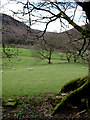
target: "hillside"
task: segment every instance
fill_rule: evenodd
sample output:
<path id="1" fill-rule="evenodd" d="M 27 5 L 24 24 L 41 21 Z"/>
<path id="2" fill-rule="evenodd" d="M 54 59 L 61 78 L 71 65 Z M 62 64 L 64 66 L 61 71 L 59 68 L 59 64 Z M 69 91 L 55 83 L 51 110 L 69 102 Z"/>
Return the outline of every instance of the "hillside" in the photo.
<path id="1" fill-rule="evenodd" d="M 14 19 L 14 18 L 11 17 L 5 14 L 2 14 L 2 29 L 3 27 L 2 32 L 2 36 L 3 42 L 4 44 L 15 45 L 27 45 L 25 46 L 33 45 L 35 42 L 35 38 L 34 40 L 35 36 L 39 35 L 37 34 L 42 32 L 41 31 L 33 29 L 31 29 L 25 24 L 24 23 Z M 74 29 L 70 29 L 72 30 L 68 30 L 67 32 L 57 33 L 58 36 L 59 34 L 59 39 L 62 41 L 63 38 L 63 41 L 70 41 L 71 38 L 71 40 L 73 39 L 80 38 L 80 33 Z M 52 33 L 48 32 L 50 37 L 51 35 L 52 37 Z M 53 34 L 55 34 L 54 32 Z"/>
<path id="2" fill-rule="evenodd" d="M 25 24 L 24 23 L 17 20 L 5 14 L 2 14 L 2 39 L 3 43 L 11 45 L 15 45 L 13 44 L 18 45 L 18 44 L 21 45 L 33 45 L 34 43 L 34 39 L 32 38 L 36 38 L 35 37 L 38 33 L 40 31 L 32 29 L 31 29 Z"/>

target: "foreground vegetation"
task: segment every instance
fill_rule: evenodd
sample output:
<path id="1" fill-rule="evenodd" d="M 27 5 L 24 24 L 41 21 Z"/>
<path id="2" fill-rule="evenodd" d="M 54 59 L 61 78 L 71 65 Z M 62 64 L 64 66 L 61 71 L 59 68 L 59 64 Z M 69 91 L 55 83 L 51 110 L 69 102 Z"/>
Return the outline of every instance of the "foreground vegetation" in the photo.
<path id="1" fill-rule="evenodd" d="M 72 106 L 69 104 L 68 108 L 66 108 L 64 113 L 55 115 L 56 116 L 51 116 L 51 113 L 54 108 L 49 101 L 52 98 L 49 96 L 55 96 L 55 94 L 50 94 L 51 93 L 47 94 L 44 94 L 44 96 L 36 96 L 38 97 L 32 96 L 32 98 L 28 98 L 28 96 L 25 96 L 19 97 L 19 99 L 18 103 L 16 107 L 7 107 L 3 106 L 3 115 L 2 113 L 3 119 L 1 120 L 34 120 L 32 119 L 37 120 L 43 120 L 41 119 L 46 120 L 74 120 L 72 119 L 79 120 L 89 120 L 90 118 L 90 114 L 86 112 L 83 114 L 79 114 L 80 110 L 81 111 L 78 107 L 74 106 Z"/>

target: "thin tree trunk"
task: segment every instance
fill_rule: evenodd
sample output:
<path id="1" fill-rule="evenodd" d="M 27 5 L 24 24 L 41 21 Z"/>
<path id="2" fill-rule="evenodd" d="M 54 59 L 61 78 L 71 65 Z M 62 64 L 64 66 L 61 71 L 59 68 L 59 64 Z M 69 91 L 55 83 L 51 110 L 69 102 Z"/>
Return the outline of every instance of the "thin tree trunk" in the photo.
<path id="1" fill-rule="evenodd" d="M 66 54 L 67 61 L 70 62 L 70 56 L 69 58 L 68 54 Z"/>
<path id="2" fill-rule="evenodd" d="M 49 62 L 47 63 L 51 64 L 51 60 L 52 50 L 50 50 L 49 53 L 49 59 L 48 57 Z"/>
<path id="3" fill-rule="evenodd" d="M 76 54 L 74 57 L 74 62 L 76 62 L 77 61 Z"/>
<path id="4" fill-rule="evenodd" d="M 67 58 L 68 62 L 70 62 L 70 60 L 71 59 Z"/>
<path id="5" fill-rule="evenodd" d="M 76 62 L 76 59 L 74 59 L 74 62 Z"/>
<path id="6" fill-rule="evenodd" d="M 51 58 L 49 58 L 49 60 L 48 64 L 51 64 Z"/>

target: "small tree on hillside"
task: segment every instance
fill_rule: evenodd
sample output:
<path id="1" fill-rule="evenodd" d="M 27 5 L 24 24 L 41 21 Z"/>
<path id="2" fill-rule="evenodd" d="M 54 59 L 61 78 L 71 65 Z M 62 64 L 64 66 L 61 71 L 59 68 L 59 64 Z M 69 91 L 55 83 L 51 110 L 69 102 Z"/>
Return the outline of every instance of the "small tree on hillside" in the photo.
<path id="1" fill-rule="evenodd" d="M 47 32 L 44 36 L 42 40 L 42 38 L 38 40 L 36 44 L 35 45 L 36 52 L 36 56 L 40 58 L 41 59 L 47 59 L 48 60 L 48 64 L 51 64 L 51 61 L 53 52 L 57 51 L 59 48 L 60 42 L 60 38 L 58 33 L 51 33 Z"/>

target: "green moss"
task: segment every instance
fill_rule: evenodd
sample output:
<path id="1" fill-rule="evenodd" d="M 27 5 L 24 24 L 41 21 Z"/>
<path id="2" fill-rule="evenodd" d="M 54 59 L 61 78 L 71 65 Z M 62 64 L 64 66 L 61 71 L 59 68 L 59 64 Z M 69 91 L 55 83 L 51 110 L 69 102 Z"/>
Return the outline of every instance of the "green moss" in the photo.
<path id="1" fill-rule="evenodd" d="M 87 96 L 90 98 L 90 94 L 89 96 L 90 93 L 88 93 L 90 90 L 90 85 L 87 77 L 82 77 L 84 78 L 79 78 L 70 82 L 66 84 L 65 85 L 62 89 L 60 93 L 63 91 L 65 92 L 67 90 L 65 89 L 69 87 L 67 86 L 69 86 L 73 87 L 70 85 L 73 85 L 75 89 L 67 94 L 67 95 L 62 98 L 62 99 L 56 106 L 52 112 L 52 115 L 55 115 L 53 114 L 60 112 L 58 113 L 62 113 L 62 112 L 65 108 L 68 102 L 69 103 L 76 103 L 77 104 L 82 101 L 80 100 L 84 97 L 86 100 Z M 88 104 L 89 100 L 87 100 L 87 105 L 89 108 L 89 102 Z M 72 88 L 67 89 L 70 90 Z M 76 85 L 76 89 L 75 86 L 74 85 Z"/>
<path id="2" fill-rule="evenodd" d="M 87 76 L 84 77 L 75 79 L 68 82 L 63 86 L 58 94 L 61 94 L 63 92 L 68 92 L 74 90 L 78 88 L 86 82 L 87 78 Z"/>
<path id="3" fill-rule="evenodd" d="M 17 104 L 18 100 L 19 99 L 13 98 L 7 98 L 2 100 L 2 105 L 4 106 L 8 106 L 13 107 Z"/>

